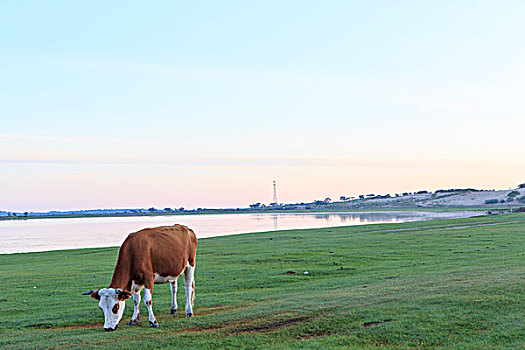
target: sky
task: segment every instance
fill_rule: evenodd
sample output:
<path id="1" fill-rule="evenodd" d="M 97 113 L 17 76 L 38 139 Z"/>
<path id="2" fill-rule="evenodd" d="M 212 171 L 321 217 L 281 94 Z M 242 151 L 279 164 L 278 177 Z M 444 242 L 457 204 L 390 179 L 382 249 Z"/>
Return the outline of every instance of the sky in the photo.
<path id="1" fill-rule="evenodd" d="M 246 207 L 253 202 L 271 203 L 275 179 L 279 202 L 294 203 L 371 193 L 379 194 L 451 188 L 507 189 L 525 182 L 525 98 L 525 1 L 313 1 L 299 0 L 277 1 L 41 1 L 1 1 L 0 6 L 0 211 L 34 211 L 150 207 Z"/>

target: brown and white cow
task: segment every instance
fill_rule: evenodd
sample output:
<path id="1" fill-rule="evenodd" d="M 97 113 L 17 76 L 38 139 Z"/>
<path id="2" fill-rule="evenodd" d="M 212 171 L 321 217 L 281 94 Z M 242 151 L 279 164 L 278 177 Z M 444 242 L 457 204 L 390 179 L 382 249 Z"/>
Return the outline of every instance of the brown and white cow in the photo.
<path id="1" fill-rule="evenodd" d="M 153 284 L 170 282 L 172 298 L 170 314 L 176 313 L 177 307 L 176 297 L 177 287 L 177 278 L 184 272 L 186 296 L 186 317 L 193 317 L 193 307 L 195 287 L 194 276 L 197 241 L 195 233 L 184 225 L 176 225 L 144 229 L 128 235 L 120 248 L 112 279 L 108 288 L 93 290 L 82 294 L 89 295 L 99 301 L 99 307 L 104 313 L 105 319 L 104 328 L 107 332 L 116 330 L 124 312 L 125 301 L 133 295 L 134 305 L 134 312 L 129 325 L 136 325 L 139 320 L 140 291 L 144 288 L 144 302 L 148 310 L 150 327 L 158 327 L 158 323 L 153 313 L 152 306 L 152 298 Z"/>

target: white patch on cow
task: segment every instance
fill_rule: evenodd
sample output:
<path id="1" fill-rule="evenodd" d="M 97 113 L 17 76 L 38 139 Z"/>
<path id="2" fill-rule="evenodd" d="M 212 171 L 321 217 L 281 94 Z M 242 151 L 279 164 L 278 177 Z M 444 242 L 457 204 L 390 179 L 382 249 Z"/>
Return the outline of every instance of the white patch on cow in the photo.
<path id="1" fill-rule="evenodd" d="M 178 287 L 177 280 L 176 278 L 173 282 L 170 282 L 170 287 L 172 299 L 171 308 L 170 312 L 171 311 L 177 310 L 178 307 L 177 302 L 176 296 Z"/>
<path id="2" fill-rule="evenodd" d="M 141 285 L 137 284 L 136 283 L 133 279 L 130 290 L 132 294 L 135 294 L 140 292 L 144 286 L 145 285 Z"/>
<path id="3" fill-rule="evenodd" d="M 145 304 L 149 314 L 149 321 L 152 323 L 156 323 L 156 319 L 153 313 L 152 302 L 152 292 L 150 289 L 146 288 L 144 288 L 144 304 Z"/>
<path id="4" fill-rule="evenodd" d="M 170 276 L 161 276 L 157 273 L 155 273 L 155 277 L 154 282 L 156 284 L 162 284 L 175 281 L 178 277 L 177 275 L 176 277 Z"/>
<path id="5" fill-rule="evenodd" d="M 138 293 L 133 294 L 134 308 L 134 312 L 132 318 L 132 322 L 135 321 L 137 323 L 140 312 L 139 308 L 141 299 L 140 292 L 136 292 Z"/>
<path id="6" fill-rule="evenodd" d="M 137 282 L 133 280 L 131 286 L 131 292 L 133 295 L 134 307 L 134 311 L 131 319 L 132 321 L 130 322 L 138 322 L 138 317 L 139 319 L 140 312 L 139 307 L 140 309 L 140 303 L 141 299 L 140 292 L 143 289 L 144 285 L 140 285 L 136 283 Z"/>
<path id="7" fill-rule="evenodd" d="M 98 293 L 100 297 L 99 306 L 104 313 L 105 318 L 104 329 L 109 330 L 115 330 L 123 315 L 125 307 L 125 302 L 118 299 L 118 290 L 111 288 L 104 288 L 100 289 Z M 114 309 L 117 309 L 115 314 Z"/>
<path id="8" fill-rule="evenodd" d="M 186 300 L 186 313 L 187 317 L 192 316 L 193 316 L 193 310 L 194 292 L 193 288 L 194 282 L 194 273 L 195 267 L 193 267 L 188 263 L 184 273 L 185 284 Z"/>

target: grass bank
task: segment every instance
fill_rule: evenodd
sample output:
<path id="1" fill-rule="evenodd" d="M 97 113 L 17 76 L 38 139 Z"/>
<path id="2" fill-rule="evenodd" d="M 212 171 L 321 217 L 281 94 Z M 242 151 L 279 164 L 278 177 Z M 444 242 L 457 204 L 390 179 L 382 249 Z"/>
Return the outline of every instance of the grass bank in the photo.
<path id="1" fill-rule="evenodd" d="M 6 255 L 0 255 L 0 348 L 5 349 L 36 348 L 190 348 L 194 349 L 239 348 L 280 349 L 284 348 L 405 349 L 525 349 L 525 330 L 523 321 L 525 266 L 525 213 L 435 221 L 285 231 L 200 239 L 197 258 L 195 318 L 185 319 L 183 314 L 169 316 L 170 296 L 168 285 L 155 285 L 153 306 L 161 328 L 149 329 L 144 305 L 140 305 L 144 319 L 138 327 L 125 326 L 132 313 L 132 301 L 128 303 L 119 331 L 106 334 L 101 328 L 103 316 L 93 299 L 79 294 L 90 289 L 108 286 L 116 259 L 117 248 L 89 249 Z M 179 288 L 179 310 L 184 306 L 183 288 Z"/>

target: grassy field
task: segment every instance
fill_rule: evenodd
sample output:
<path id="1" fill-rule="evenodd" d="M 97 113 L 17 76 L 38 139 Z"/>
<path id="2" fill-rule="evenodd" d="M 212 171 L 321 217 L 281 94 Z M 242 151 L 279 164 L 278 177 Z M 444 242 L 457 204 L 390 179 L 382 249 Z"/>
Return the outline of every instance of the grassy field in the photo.
<path id="1" fill-rule="evenodd" d="M 126 326 L 133 308 L 129 300 L 119 331 L 107 333 L 102 330 L 103 315 L 94 300 L 80 294 L 91 289 L 108 286 L 117 254 L 117 248 L 90 249 L 7 255 L 0 255 L 0 348 L 5 349 L 36 348 L 109 348 L 128 349 L 151 348 L 216 349 L 220 348 L 375 349 L 525 349 L 525 306 L 525 213 L 463 219 L 274 232 L 213 238 L 200 240 L 197 259 L 195 317 L 187 320 L 182 313 L 174 316 L 168 315 L 170 304 L 169 285 L 155 285 L 153 304 L 160 327 L 156 329 L 149 328 L 143 303 L 141 324 L 133 327 Z M 181 278 L 179 292 L 179 310 L 184 311 L 184 290 Z"/>

